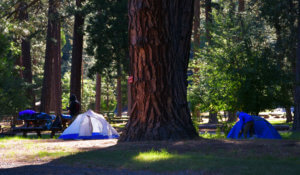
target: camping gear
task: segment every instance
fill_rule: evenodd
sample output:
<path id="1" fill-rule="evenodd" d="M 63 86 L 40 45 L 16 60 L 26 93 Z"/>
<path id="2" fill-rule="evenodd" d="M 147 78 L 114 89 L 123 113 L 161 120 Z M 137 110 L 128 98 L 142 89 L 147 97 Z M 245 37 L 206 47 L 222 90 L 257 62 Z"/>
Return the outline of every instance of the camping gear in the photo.
<path id="1" fill-rule="evenodd" d="M 73 122 L 62 134 L 59 138 L 60 139 L 104 139 L 117 138 L 120 136 L 119 135 L 115 129 L 108 123 L 102 115 L 96 113 L 91 110 L 88 110 L 88 111 L 82 114 L 78 115 L 76 119 Z"/>
<path id="2" fill-rule="evenodd" d="M 281 137 L 275 128 L 266 120 L 258 116 L 252 116 L 252 117 L 254 121 L 254 137 L 258 138 L 267 139 L 281 139 Z M 239 137 L 239 133 L 242 129 L 242 122 L 240 121 L 238 121 L 233 127 L 230 131 L 227 137 L 227 138 L 236 139 L 237 139 L 244 138 L 243 134 Z M 248 132 L 248 136 L 249 138 L 249 134 Z"/>

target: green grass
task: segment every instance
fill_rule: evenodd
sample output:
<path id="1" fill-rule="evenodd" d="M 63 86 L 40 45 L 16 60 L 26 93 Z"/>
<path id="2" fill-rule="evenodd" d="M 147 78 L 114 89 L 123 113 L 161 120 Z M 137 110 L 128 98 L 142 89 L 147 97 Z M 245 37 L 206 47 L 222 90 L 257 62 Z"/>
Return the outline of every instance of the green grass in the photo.
<path id="1" fill-rule="evenodd" d="M 286 122 L 285 118 L 284 120 L 267 120 L 273 125 L 289 125 L 291 128 L 293 123 L 292 122 L 286 123 Z"/>
<path id="2" fill-rule="evenodd" d="M 124 128 L 126 124 L 127 123 L 111 123 L 110 125 L 115 128 Z"/>
<path id="3" fill-rule="evenodd" d="M 207 139 L 225 139 L 226 137 L 227 136 L 223 133 L 218 133 L 218 132 L 215 134 L 206 132 L 202 134 L 199 134 L 200 137 Z"/>
<path id="4" fill-rule="evenodd" d="M 37 153 L 38 157 L 43 158 L 48 157 L 53 158 L 57 158 L 70 155 L 72 154 L 69 152 L 64 152 L 60 151 L 54 152 L 42 151 L 40 151 Z"/>
<path id="5" fill-rule="evenodd" d="M 187 152 L 179 154 L 179 153 L 166 151 L 167 149 L 143 151 L 125 150 L 102 150 L 80 153 L 62 158 L 61 161 L 68 164 L 85 164 L 87 165 L 92 163 L 93 166 L 98 167 L 118 169 L 123 168 L 134 170 L 149 170 L 157 172 L 180 171 L 184 171 L 189 170 L 205 172 L 213 174 L 223 174 L 227 175 L 242 174 L 248 175 L 253 174 L 275 175 L 286 174 L 298 174 L 300 171 L 300 159 L 298 156 L 283 158 L 276 157 L 271 155 L 259 156 L 254 156 L 236 157 L 233 155 L 227 154 L 223 154 L 218 151 L 215 153 L 206 153 L 201 151 L 201 147 L 198 152 Z"/>
<path id="6" fill-rule="evenodd" d="M 299 140 L 300 142 L 300 132 L 281 132 L 280 134 L 283 139 L 292 140 Z"/>
<path id="7" fill-rule="evenodd" d="M 50 135 L 48 134 L 42 134 L 42 137 L 40 138 L 35 135 L 30 135 L 26 137 L 20 136 L 12 136 L 0 137 L 0 142 L 11 140 L 17 141 L 18 140 L 31 140 L 36 139 L 40 140 L 44 139 L 56 139 L 60 136 L 56 135 L 52 138 L 50 138 Z"/>

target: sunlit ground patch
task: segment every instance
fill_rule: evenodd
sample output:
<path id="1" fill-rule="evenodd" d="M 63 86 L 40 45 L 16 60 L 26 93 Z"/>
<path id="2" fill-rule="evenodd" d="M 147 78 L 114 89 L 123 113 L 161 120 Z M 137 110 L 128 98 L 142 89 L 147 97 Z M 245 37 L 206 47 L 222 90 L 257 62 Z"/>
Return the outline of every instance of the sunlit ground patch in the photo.
<path id="1" fill-rule="evenodd" d="M 135 158 L 134 156 L 134 160 L 144 162 L 153 162 L 157 161 L 166 160 L 174 158 L 178 158 L 181 156 L 175 153 L 170 153 L 165 149 L 161 149 L 160 151 L 154 150 L 153 149 L 147 152 L 140 152 Z"/>

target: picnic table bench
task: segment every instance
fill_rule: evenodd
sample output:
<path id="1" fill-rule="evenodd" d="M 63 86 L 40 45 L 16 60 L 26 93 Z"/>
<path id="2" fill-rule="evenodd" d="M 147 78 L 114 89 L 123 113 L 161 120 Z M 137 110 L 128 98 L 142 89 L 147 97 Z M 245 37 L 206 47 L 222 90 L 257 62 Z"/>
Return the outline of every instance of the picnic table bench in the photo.
<path id="1" fill-rule="evenodd" d="M 44 113 L 36 113 L 34 114 L 30 114 L 20 115 L 18 119 L 23 121 L 24 125 L 20 127 L 13 127 L 12 129 L 14 133 L 22 132 L 24 137 L 26 137 L 28 132 L 36 132 L 38 137 L 41 137 L 41 132 L 46 131 L 52 131 L 50 136 L 52 139 L 56 132 L 61 131 L 66 128 L 68 122 L 70 122 L 72 118 L 70 116 L 66 115 L 61 115 L 62 122 L 61 120 L 60 122 L 60 117 L 58 117 Z"/>

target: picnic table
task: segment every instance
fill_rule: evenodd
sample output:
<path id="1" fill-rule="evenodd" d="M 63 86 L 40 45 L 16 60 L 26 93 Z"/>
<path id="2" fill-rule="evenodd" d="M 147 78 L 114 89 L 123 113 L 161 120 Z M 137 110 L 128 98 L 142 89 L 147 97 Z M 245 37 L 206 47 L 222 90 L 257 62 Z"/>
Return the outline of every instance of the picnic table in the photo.
<path id="1" fill-rule="evenodd" d="M 17 133 L 18 132 L 22 132 L 24 137 L 26 137 L 28 132 L 36 132 L 38 137 L 41 137 L 41 132 L 44 131 L 51 131 L 51 139 L 55 134 L 56 132 L 61 131 L 66 128 L 68 122 L 69 123 L 72 119 L 72 117 L 68 115 L 61 115 L 61 119 L 60 121 L 60 117 L 56 117 L 55 115 L 51 115 L 44 113 L 20 113 L 18 119 L 19 120 L 23 121 L 24 125 L 19 127 L 15 127 L 13 128 L 13 132 Z"/>

